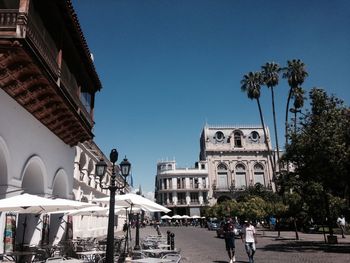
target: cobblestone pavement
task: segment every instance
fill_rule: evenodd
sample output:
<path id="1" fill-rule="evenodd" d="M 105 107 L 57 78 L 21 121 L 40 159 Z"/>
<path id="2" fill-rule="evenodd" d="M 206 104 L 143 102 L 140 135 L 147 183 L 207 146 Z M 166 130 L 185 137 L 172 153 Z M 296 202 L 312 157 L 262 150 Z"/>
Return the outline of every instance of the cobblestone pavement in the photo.
<path id="1" fill-rule="evenodd" d="M 277 239 L 277 232 L 266 231 L 258 230 L 258 239 L 257 250 L 254 263 L 296 262 L 317 263 L 350 262 L 350 235 L 343 239 L 338 236 L 338 244 L 325 244 L 323 234 L 309 234 L 299 233 L 300 240 L 296 241 L 294 232 L 281 232 L 281 237 Z M 187 263 L 211 263 L 228 263 L 228 257 L 225 249 L 224 240 L 216 237 L 216 232 L 197 227 L 161 227 L 162 234 L 165 235 L 168 230 L 175 234 L 175 247 L 181 249 L 181 254 L 183 258 L 182 262 Z M 240 239 L 236 239 L 236 262 L 249 262 L 244 249 L 244 245 Z M 156 234 L 155 228 L 149 226 L 140 230 L 140 237 L 150 234 Z M 135 230 L 132 231 L 133 241 L 135 238 Z"/>

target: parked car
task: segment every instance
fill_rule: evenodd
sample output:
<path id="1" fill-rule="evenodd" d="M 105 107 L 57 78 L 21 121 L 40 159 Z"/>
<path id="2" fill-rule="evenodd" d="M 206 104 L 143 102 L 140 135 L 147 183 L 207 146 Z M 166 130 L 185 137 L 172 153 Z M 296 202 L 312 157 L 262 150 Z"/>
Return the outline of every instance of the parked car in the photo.
<path id="1" fill-rule="evenodd" d="M 234 226 L 235 226 L 234 230 L 235 236 L 235 238 L 240 238 L 240 237 L 243 233 L 243 229 L 241 225 L 239 223 L 235 223 Z M 223 221 L 220 225 L 219 229 L 216 230 L 217 236 L 217 237 L 222 238 L 224 238 L 224 232 L 223 227 L 224 229 L 225 222 Z"/>
<path id="2" fill-rule="evenodd" d="M 215 231 L 219 229 L 220 227 L 220 222 L 218 221 L 208 221 L 207 225 L 208 229 L 208 230 Z"/>

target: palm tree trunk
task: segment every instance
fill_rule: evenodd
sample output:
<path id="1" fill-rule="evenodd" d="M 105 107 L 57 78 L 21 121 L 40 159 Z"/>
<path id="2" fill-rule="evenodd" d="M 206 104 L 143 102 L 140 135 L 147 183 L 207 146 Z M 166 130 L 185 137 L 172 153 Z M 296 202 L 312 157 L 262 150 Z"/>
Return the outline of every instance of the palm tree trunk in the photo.
<path id="1" fill-rule="evenodd" d="M 279 170 L 279 171 L 281 170 L 280 166 L 280 162 L 279 147 L 278 139 L 277 128 L 276 119 L 275 106 L 274 95 L 274 91 L 273 87 L 269 87 L 271 88 L 272 104 L 273 115 L 274 127 L 275 137 L 277 153 L 277 159 Z"/>
<path id="2" fill-rule="evenodd" d="M 288 122 L 289 106 L 292 93 L 293 88 L 291 87 L 289 91 L 286 107 L 285 118 L 285 149 L 287 148 L 288 142 Z M 289 163 L 287 159 L 287 173 L 289 173 Z"/>
<path id="3" fill-rule="evenodd" d="M 261 123 L 263 127 L 264 137 L 265 138 L 265 142 L 268 152 L 268 157 L 270 161 L 273 172 L 273 181 L 275 181 L 275 169 L 271 154 L 271 152 L 268 141 L 267 140 L 267 135 L 266 133 L 264 121 L 261 107 L 259 99 L 257 97 L 256 101 L 257 101 L 260 117 Z"/>

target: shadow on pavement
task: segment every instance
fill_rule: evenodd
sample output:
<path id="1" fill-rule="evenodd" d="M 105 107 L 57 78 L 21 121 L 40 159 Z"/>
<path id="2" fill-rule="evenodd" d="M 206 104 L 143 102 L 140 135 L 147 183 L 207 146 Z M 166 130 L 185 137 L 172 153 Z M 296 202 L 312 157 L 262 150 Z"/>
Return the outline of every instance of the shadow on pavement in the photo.
<path id="1" fill-rule="evenodd" d="M 270 244 L 265 246 L 261 248 L 258 249 L 261 250 L 272 251 L 287 252 L 295 252 L 316 251 L 321 251 L 331 253 L 350 253 L 350 244 L 334 244 L 336 245 L 325 244 L 324 242 L 314 241 L 308 241 L 306 242 L 300 241 L 296 242 L 288 242 L 276 244 Z"/>
<path id="2" fill-rule="evenodd" d="M 229 263 L 229 261 L 225 261 L 218 260 L 214 261 L 212 262 L 214 263 Z M 246 261 L 236 260 L 235 263 L 248 263 L 250 262 Z"/>

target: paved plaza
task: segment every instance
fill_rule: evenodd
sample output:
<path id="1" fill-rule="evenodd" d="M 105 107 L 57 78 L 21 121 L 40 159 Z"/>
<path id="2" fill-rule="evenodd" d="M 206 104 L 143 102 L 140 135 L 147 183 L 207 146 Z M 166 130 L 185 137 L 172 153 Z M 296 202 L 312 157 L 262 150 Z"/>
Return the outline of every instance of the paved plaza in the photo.
<path id="1" fill-rule="evenodd" d="M 300 241 L 295 241 L 295 232 L 281 232 L 281 238 L 277 238 L 277 232 L 258 230 L 258 239 L 257 250 L 254 263 L 294 262 L 320 263 L 343 262 L 350 262 L 350 235 L 343 239 L 338 235 L 338 244 L 325 244 L 323 234 L 309 234 L 299 233 Z M 208 263 L 212 262 L 217 263 L 228 263 L 228 257 L 225 250 L 224 239 L 216 238 L 216 231 L 209 231 L 205 228 L 193 227 L 161 227 L 161 231 L 164 236 L 168 230 L 175 234 L 175 247 L 181 250 L 181 254 L 183 258 L 182 262 L 187 263 Z M 236 262 L 248 262 L 242 241 L 236 238 Z M 156 234 L 156 230 L 153 227 L 149 226 L 140 230 L 140 237 L 150 234 Z M 132 230 L 133 240 L 135 240 L 135 230 Z"/>

